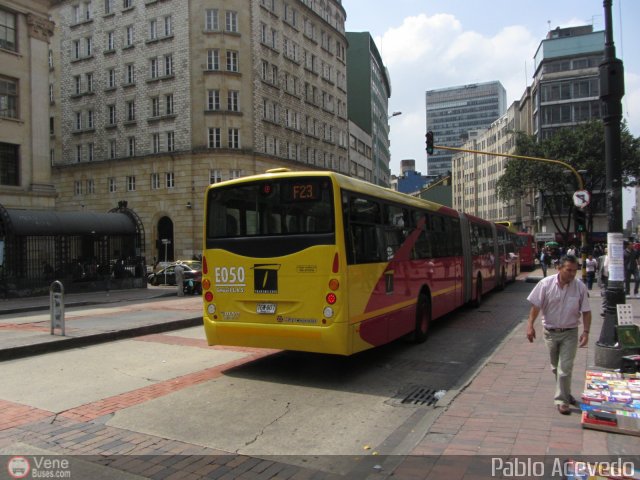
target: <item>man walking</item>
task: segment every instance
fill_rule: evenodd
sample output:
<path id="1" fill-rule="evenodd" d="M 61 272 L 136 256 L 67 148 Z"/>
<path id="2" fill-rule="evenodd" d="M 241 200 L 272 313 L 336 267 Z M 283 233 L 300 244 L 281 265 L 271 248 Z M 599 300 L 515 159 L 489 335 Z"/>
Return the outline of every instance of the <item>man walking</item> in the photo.
<path id="1" fill-rule="evenodd" d="M 556 378 L 556 385 L 554 401 L 559 412 L 568 416 L 571 412 L 569 405 L 578 403 L 571 394 L 571 378 L 574 361 L 578 346 L 583 347 L 587 345 L 591 321 L 591 315 L 587 288 L 583 283 L 575 278 L 578 270 L 578 262 L 575 256 L 563 256 L 560 261 L 558 273 L 541 279 L 527 298 L 531 305 L 527 328 L 527 338 L 531 343 L 536 337 L 534 322 L 541 311 L 545 342 L 549 351 L 552 370 Z M 582 317 L 583 333 L 578 336 L 578 326 Z"/>
<path id="2" fill-rule="evenodd" d="M 636 252 L 632 247 L 629 242 L 625 241 L 624 244 L 624 252 L 623 257 L 625 277 L 625 292 L 626 296 L 630 296 L 631 290 L 630 291 L 631 276 L 634 276 L 634 289 L 633 296 L 637 297 L 639 292 L 640 282 Z"/>

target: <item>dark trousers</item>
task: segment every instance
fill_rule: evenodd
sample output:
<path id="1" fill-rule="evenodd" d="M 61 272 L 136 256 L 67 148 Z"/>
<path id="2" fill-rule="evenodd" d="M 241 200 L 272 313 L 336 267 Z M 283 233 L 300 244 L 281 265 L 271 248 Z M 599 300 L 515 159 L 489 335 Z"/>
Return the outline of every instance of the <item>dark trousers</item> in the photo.
<path id="1" fill-rule="evenodd" d="M 640 286 L 640 278 L 638 270 L 633 271 L 625 270 L 625 291 L 626 295 L 630 295 L 630 288 L 631 276 L 635 277 L 634 278 L 634 294 L 638 295 L 638 291 Z"/>

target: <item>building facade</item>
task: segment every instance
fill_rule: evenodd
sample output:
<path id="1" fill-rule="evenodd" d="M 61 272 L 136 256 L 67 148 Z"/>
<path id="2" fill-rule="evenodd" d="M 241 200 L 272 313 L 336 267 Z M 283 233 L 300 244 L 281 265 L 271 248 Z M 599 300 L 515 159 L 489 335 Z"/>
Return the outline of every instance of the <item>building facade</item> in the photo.
<path id="1" fill-rule="evenodd" d="M 452 170 L 452 186 L 453 208 L 493 221 L 504 220 L 515 214 L 516 208 L 515 202 L 503 202 L 497 198 L 495 186 L 498 180 L 503 174 L 508 158 L 498 156 L 464 152 L 453 155 Z M 515 137 L 512 132 L 520 130 L 519 102 L 514 102 L 509 108 L 506 113 L 496 120 L 476 137 L 461 145 L 464 149 L 507 154 L 515 153 Z"/>
<path id="2" fill-rule="evenodd" d="M 469 138 L 469 132 L 485 129 L 506 112 L 506 91 L 499 81 L 473 84 L 426 91 L 426 121 L 427 131 L 431 130 L 434 134 L 436 145 L 459 147 Z M 451 151 L 437 150 L 431 155 L 427 155 L 428 175 L 448 175 L 452 168 L 451 162 L 453 155 Z"/>
<path id="3" fill-rule="evenodd" d="M 349 172 L 350 176 L 358 178 L 370 182 L 373 180 L 373 174 L 372 143 L 371 135 L 367 133 L 351 120 L 349 122 L 349 163 L 350 167 Z"/>
<path id="4" fill-rule="evenodd" d="M 391 87 L 389 75 L 371 35 L 367 32 L 346 32 L 349 45 L 347 52 L 348 74 L 348 107 L 350 120 L 371 136 L 372 147 L 373 175 L 372 183 L 385 186 L 390 186 L 390 159 L 388 99 L 391 95 Z"/>
<path id="5" fill-rule="evenodd" d="M 52 208 L 55 203 L 56 190 L 51 177 L 49 137 L 49 119 L 45 113 L 49 104 L 49 43 L 55 27 L 48 17 L 49 1 L 21 0 L 5 0 L 0 5 L 0 205 L 10 208 Z"/>
<path id="6" fill-rule="evenodd" d="M 546 139 L 559 129 L 570 127 L 595 118 L 601 118 L 600 106 L 599 65 L 602 61 L 604 50 L 604 31 L 593 32 L 592 25 L 566 28 L 557 28 L 549 32 L 546 38 L 540 44 L 534 56 L 535 70 L 532 86 L 533 109 L 532 114 L 533 133 L 540 139 Z"/>
<path id="7" fill-rule="evenodd" d="M 201 252 L 203 195 L 208 184 L 261 172 L 270 168 L 325 169 L 349 173 L 345 12 L 339 0 L 325 2 L 268 0 L 246 2 L 240 0 L 205 2 L 193 0 L 110 0 L 76 2 L 65 0 L 55 2 L 52 14 L 57 26 L 52 45 L 50 126 L 53 145 L 53 179 L 59 191 L 58 209 L 106 212 L 123 200 L 140 217 L 145 229 L 147 262 L 189 258 Z"/>

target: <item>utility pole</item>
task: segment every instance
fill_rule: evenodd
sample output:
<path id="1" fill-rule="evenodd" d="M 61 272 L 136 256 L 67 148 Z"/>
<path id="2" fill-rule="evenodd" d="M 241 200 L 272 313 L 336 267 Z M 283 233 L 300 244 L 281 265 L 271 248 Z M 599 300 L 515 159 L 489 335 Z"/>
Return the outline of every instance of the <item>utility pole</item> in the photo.
<path id="1" fill-rule="evenodd" d="M 619 368 L 623 351 L 618 345 L 616 332 L 617 318 L 617 304 L 625 304 L 623 252 L 623 233 L 621 155 L 621 133 L 622 105 L 621 100 L 624 95 L 624 77 L 623 62 L 616 58 L 612 27 L 612 0 L 604 0 L 605 26 L 605 47 L 603 60 L 599 67 L 600 77 L 600 95 L 605 138 L 606 188 L 608 223 L 608 232 L 607 237 L 609 265 L 609 278 L 605 296 L 604 320 L 599 339 L 596 343 L 595 362 L 597 366 L 608 368 Z"/>

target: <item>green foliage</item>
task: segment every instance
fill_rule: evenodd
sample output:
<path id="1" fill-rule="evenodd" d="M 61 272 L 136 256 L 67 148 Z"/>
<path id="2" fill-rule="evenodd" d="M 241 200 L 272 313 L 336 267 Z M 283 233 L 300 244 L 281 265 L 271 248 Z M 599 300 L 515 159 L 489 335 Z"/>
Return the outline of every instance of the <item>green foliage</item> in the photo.
<path id="1" fill-rule="evenodd" d="M 516 132 L 516 154 L 521 155 L 562 161 L 570 165 L 577 171 L 583 170 L 587 172 L 583 177 L 585 189 L 591 192 L 606 191 L 606 171 L 604 129 L 602 121 L 597 120 L 584 123 L 574 127 L 560 130 L 553 136 L 540 142 L 533 136 L 520 132 Z M 521 197 L 524 192 L 531 190 L 544 192 L 545 210 L 557 226 L 556 219 L 560 219 L 562 205 L 572 205 L 572 194 L 578 189 L 578 182 L 574 174 L 563 166 L 532 160 L 509 159 L 503 175 L 496 184 L 496 193 L 501 200 L 506 201 Z M 636 179 L 640 179 L 640 138 L 633 137 L 624 123 L 621 128 L 621 156 L 622 186 L 636 186 Z M 557 231 L 568 232 L 569 222 Z"/>
<path id="2" fill-rule="evenodd" d="M 591 121 L 574 127 L 560 130 L 553 136 L 545 140 L 538 142 L 534 136 L 516 132 L 516 154 L 563 161 L 578 171 L 586 169 L 585 187 L 589 192 L 605 190 L 606 174 L 604 128 L 601 121 Z M 499 198 L 506 201 L 520 196 L 522 192 L 531 189 L 567 195 L 570 203 L 571 196 L 578 188 L 577 179 L 569 170 L 561 166 L 542 162 L 528 160 L 510 159 L 506 166 L 504 174 L 497 182 L 497 194 Z M 621 130 L 621 150 L 622 186 L 634 186 L 640 175 L 640 138 L 633 137 L 629 132 L 624 123 Z"/>

